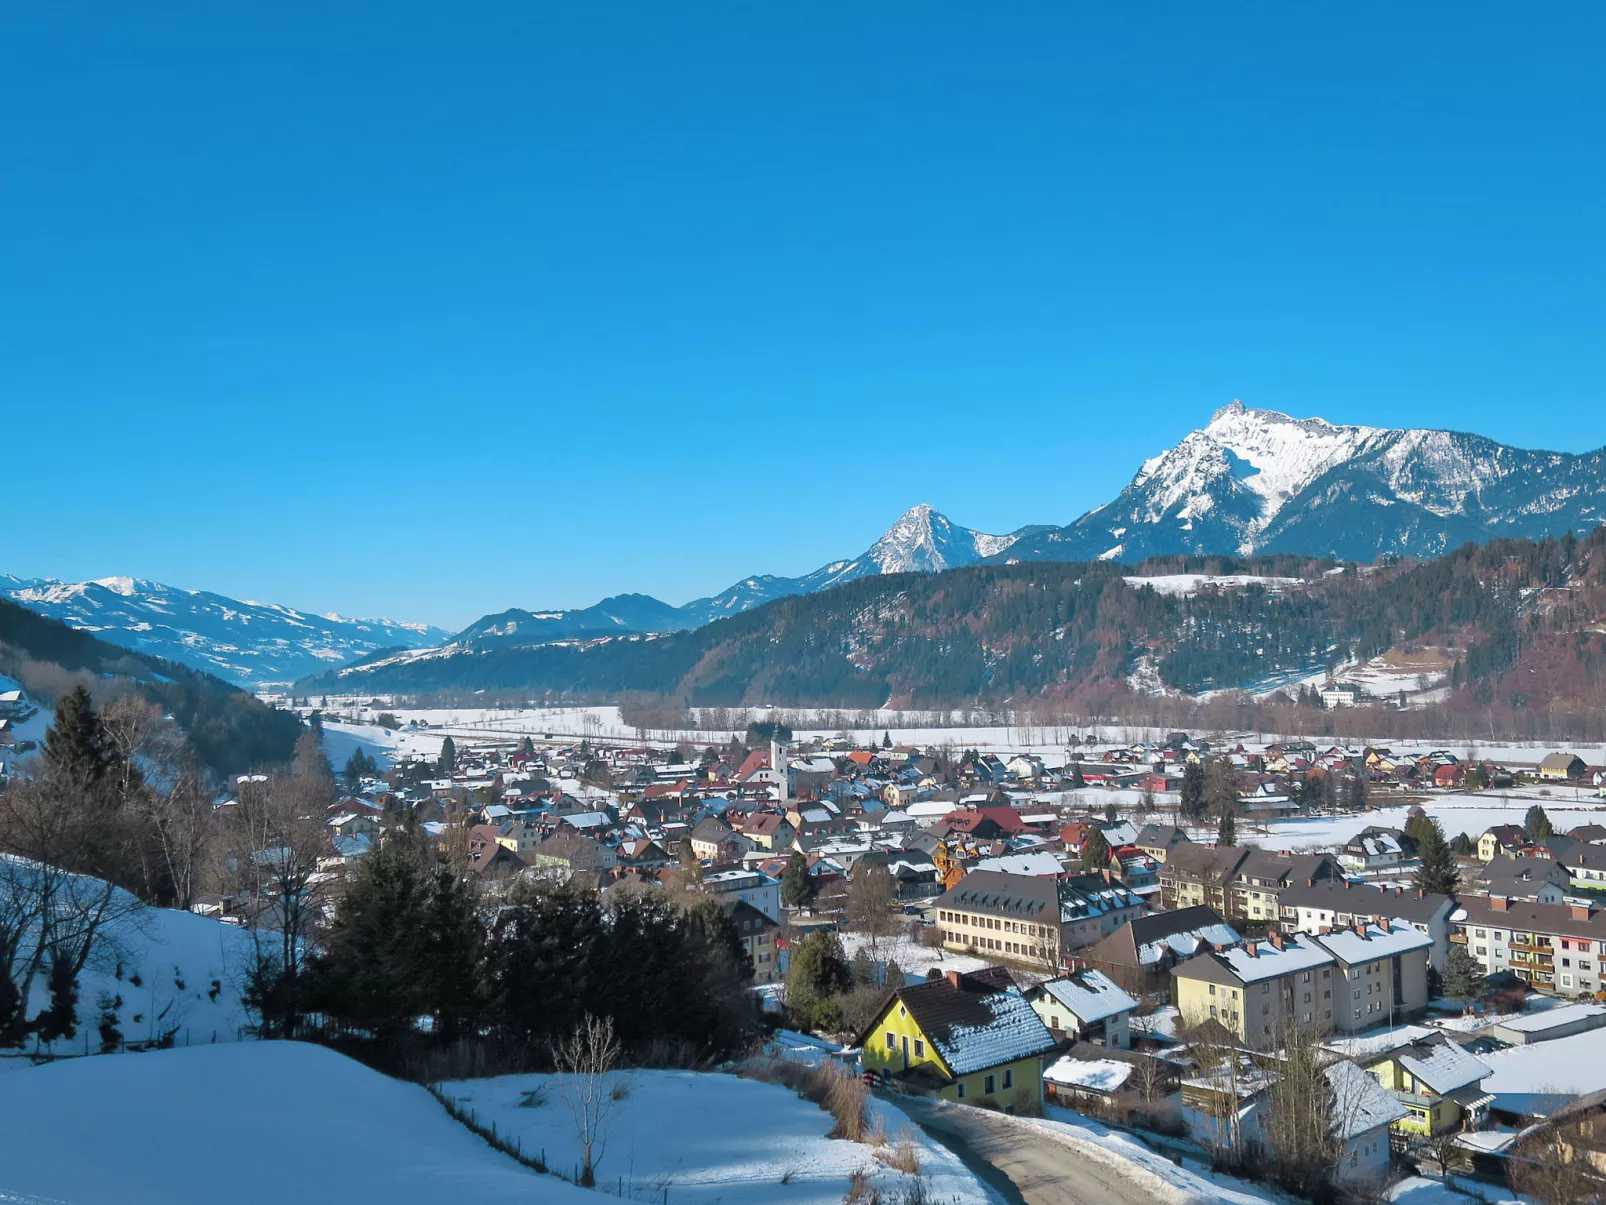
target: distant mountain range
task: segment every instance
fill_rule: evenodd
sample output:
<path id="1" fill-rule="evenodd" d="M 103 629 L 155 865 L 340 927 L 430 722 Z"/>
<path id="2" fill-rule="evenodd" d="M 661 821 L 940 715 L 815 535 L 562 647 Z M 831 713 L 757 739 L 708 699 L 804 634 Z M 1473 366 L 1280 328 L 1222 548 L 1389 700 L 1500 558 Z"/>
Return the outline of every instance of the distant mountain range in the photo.
<path id="1" fill-rule="evenodd" d="M 310 615 L 277 605 L 249 603 L 124 577 L 78 583 L 0 578 L 0 596 L 124 646 L 153 653 L 247 684 L 290 681 L 390 652 L 436 649 L 482 653 L 619 636 L 684 632 L 789 597 L 813 595 L 851 582 L 889 574 L 943 572 L 980 564 L 1041 561 L 1137 563 L 1155 557 L 1289 554 L 1366 563 L 1391 554 L 1427 560 L 1469 542 L 1587 532 L 1606 520 L 1606 449 L 1579 455 L 1512 448 L 1470 433 L 1338 425 L 1233 403 L 1172 448 L 1146 461 L 1117 497 L 1065 526 L 1033 525 L 995 536 L 962 527 L 923 503 L 909 511 L 864 552 L 797 577 L 753 575 L 710 597 L 675 606 L 640 593 L 620 594 L 579 610 L 510 609 L 478 620 L 456 635 L 422 625 Z"/>
<path id="2" fill-rule="evenodd" d="M 643 594 L 618 595 L 583 609 L 535 612 L 513 609 L 483 618 L 454 637 L 452 643 L 479 650 L 634 633 L 655 633 L 694 629 L 783 597 L 811 594 L 869 576 L 908 572 L 931 573 L 976 564 L 1005 552 L 1024 537 L 1054 530 L 1047 527 L 1027 527 L 1005 535 L 989 535 L 961 527 L 923 503 L 907 512 L 867 550 L 853 559 L 834 561 L 798 578 L 763 575 L 746 578 L 718 594 L 675 607 Z"/>
<path id="3" fill-rule="evenodd" d="M 365 657 L 383 648 L 432 646 L 446 640 L 449 633 L 431 626 L 307 614 L 284 606 L 241 601 L 211 593 L 177 588 L 139 578 L 113 577 L 74 583 L 0 575 L 0 597 L 124 648 L 170 660 L 243 686 L 284 683 Z"/>

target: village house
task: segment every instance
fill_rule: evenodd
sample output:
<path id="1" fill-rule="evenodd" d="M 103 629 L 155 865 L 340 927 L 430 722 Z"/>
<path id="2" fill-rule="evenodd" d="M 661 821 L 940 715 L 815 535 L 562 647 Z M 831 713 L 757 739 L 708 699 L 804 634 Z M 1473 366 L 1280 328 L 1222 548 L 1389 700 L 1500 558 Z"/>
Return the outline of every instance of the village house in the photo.
<path id="1" fill-rule="evenodd" d="M 1024 992 L 1028 1003 L 1059 1040 L 1067 1038 L 1118 1048 L 1130 1047 L 1130 1019 L 1139 1003 L 1106 975 L 1095 969 L 1085 969 L 1051 979 L 1035 985 Z"/>
<path id="2" fill-rule="evenodd" d="M 617 864 L 617 855 L 614 849 L 588 836 L 560 829 L 539 843 L 533 850 L 533 865 L 539 868 L 566 871 L 573 875 L 591 875 L 612 870 Z"/>
<path id="3" fill-rule="evenodd" d="M 750 870 L 726 870 L 709 873 L 703 877 L 702 888 L 721 902 L 732 898 L 744 901 L 777 923 L 782 917 L 779 880 L 761 872 Z"/>
<path id="4" fill-rule="evenodd" d="M 1407 1138 L 1428 1139 L 1464 1128 L 1474 1128 L 1494 1098 L 1482 1090 L 1482 1082 L 1490 1073 L 1489 1066 L 1441 1034 L 1425 1038 L 1387 1052 L 1375 1061 L 1365 1060 L 1368 1072 L 1403 1105 L 1406 1114 L 1394 1122 L 1392 1128 Z"/>
<path id="5" fill-rule="evenodd" d="M 1485 831 L 1479 838 L 1477 845 L 1477 858 L 1484 863 L 1492 862 L 1497 856 L 1514 857 L 1530 844 L 1525 830 L 1518 826 L 1510 825 L 1497 825 Z"/>
<path id="6" fill-rule="evenodd" d="M 1171 850 L 1190 841 L 1186 833 L 1176 825 L 1146 824 L 1139 832 L 1132 844 L 1160 864 L 1167 861 Z"/>
<path id="7" fill-rule="evenodd" d="M 1539 763 L 1538 772 L 1540 779 L 1547 781 L 1572 782 L 1576 783 L 1585 781 L 1589 775 L 1589 768 L 1581 758 L 1574 754 L 1563 752 L 1552 752 Z"/>
<path id="8" fill-rule="evenodd" d="M 858 1038 L 864 1068 L 902 1091 L 973 1104 L 988 1103 L 1008 1112 L 1036 1112 L 1042 1100 L 1043 1056 L 1055 1048 L 1055 1040 L 1002 968 L 992 967 L 969 973 L 950 971 L 944 977 L 897 989 L 891 993 L 871 1023 Z"/>

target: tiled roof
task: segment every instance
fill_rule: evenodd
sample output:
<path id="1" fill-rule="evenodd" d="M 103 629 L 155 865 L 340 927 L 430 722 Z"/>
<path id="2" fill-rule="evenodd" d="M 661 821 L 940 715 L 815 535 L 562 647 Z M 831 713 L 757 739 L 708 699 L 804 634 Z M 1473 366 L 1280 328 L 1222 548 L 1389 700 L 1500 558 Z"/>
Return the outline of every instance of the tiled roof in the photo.
<path id="1" fill-rule="evenodd" d="M 1373 924 L 1365 925 L 1361 933 L 1346 929 L 1320 935 L 1314 939 L 1348 966 L 1418 950 L 1427 950 L 1433 943 L 1429 936 L 1405 924 L 1390 921 L 1386 928 Z"/>
<path id="2" fill-rule="evenodd" d="M 1440 1096 L 1478 1083 L 1492 1072 L 1489 1066 L 1457 1045 L 1447 1040 L 1418 1042 L 1397 1053 L 1396 1058 L 1409 1073 Z"/>
<path id="3" fill-rule="evenodd" d="M 1232 949 L 1210 956 L 1222 963 L 1243 983 L 1259 982 L 1333 963 L 1335 958 L 1307 935 L 1295 934 L 1284 938 L 1281 950 L 1269 941 L 1256 941 L 1243 948 Z"/>

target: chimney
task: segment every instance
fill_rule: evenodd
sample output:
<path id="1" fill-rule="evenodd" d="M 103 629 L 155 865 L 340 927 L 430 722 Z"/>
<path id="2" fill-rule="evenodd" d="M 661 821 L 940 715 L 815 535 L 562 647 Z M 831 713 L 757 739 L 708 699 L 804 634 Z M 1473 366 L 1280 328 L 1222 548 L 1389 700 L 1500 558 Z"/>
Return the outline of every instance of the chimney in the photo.
<path id="1" fill-rule="evenodd" d="M 1581 920 L 1587 920 L 1590 918 L 1592 909 L 1590 904 L 1586 903 L 1574 903 L 1570 904 L 1570 915 L 1572 919 Z"/>
<path id="2" fill-rule="evenodd" d="M 950 970 L 945 973 L 945 977 L 949 985 L 956 990 L 962 990 L 962 973 L 956 970 Z"/>
<path id="3" fill-rule="evenodd" d="M 1425 889 L 1419 888 L 1417 893 L 1419 899 L 1425 898 Z"/>
<path id="4" fill-rule="evenodd" d="M 1271 945 L 1280 952 L 1284 949 L 1284 945 L 1283 938 L 1280 931 L 1274 930 L 1268 934 L 1268 939 Z"/>
<path id="5" fill-rule="evenodd" d="M 1504 912 L 1508 910 L 1508 901 L 1506 896 L 1490 895 L 1489 900 L 1492 910 L 1499 912 Z"/>
<path id="6" fill-rule="evenodd" d="M 1259 958 L 1257 942 L 1251 941 L 1245 947 L 1249 957 L 1254 958 Z"/>

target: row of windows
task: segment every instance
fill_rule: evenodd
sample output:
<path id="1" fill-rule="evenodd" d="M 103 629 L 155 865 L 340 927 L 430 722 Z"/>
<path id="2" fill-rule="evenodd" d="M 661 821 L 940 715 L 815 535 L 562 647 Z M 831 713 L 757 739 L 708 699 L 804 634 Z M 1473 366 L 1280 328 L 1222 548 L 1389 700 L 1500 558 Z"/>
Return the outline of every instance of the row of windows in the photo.
<path id="1" fill-rule="evenodd" d="M 1041 936 L 1051 933 L 1050 927 L 983 916 L 973 916 L 969 914 L 944 911 L 939 911 L 939 917 L 941 921 L 948 923 L 1033 936 Z"/>

